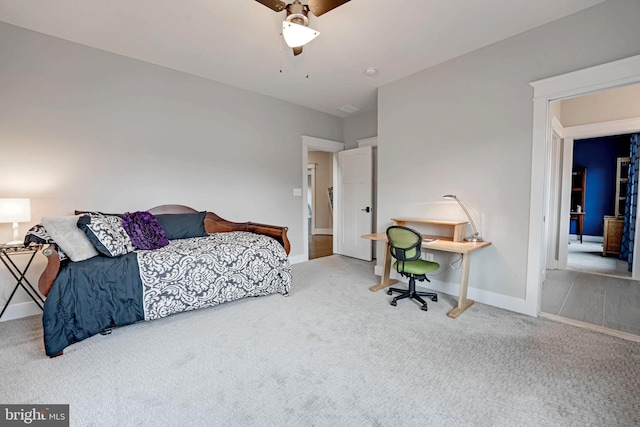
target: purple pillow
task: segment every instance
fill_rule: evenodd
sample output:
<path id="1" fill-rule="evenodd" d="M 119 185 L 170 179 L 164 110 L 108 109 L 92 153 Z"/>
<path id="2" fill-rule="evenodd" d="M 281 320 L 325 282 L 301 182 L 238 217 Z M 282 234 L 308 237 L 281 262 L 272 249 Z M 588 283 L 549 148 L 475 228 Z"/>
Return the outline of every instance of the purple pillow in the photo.
<path id="1" fill-rule="evenodd" d="M 156 217 L 151 213 L 144 211 L 130 213 L 128 212 L 122 215 L 122 224 L 128 235 L 129 235 L 134 246 L 139 249 L 149 250 L 161 248 L 169 244 L 165 234 Z"/>

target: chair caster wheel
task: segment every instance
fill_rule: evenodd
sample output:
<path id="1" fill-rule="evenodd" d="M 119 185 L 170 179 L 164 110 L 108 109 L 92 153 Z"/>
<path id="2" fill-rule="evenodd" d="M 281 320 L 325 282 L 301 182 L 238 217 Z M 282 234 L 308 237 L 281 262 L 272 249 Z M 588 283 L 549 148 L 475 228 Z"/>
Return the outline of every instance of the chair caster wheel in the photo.
<path id="1" fill-rule="evenodd" d="M 387 295 L 392 295 L 393 291 L 392 293 L 392 289 L 391 291 L 390 289 L 386 291 Z"/>
<path id="2" fill-rule="evenodd" d="M 390 305 L 395 306 L 397 306 L 397 303 L 395 299 L 391 301 L 390 304 Z"/>
<path id="3" fill-rule="evenodd" d="M 421 305 L 421 310 L 425 311 L 429 310 L 428 309 L 427 305 L 423 305 L 422 307 Z"/>
<path id="4" fill-rule="evenodd" d="M 430 299 L 434 302 L 437 302 L 438 301 L 438 297 L 436 296 L 435 296 Z"/>

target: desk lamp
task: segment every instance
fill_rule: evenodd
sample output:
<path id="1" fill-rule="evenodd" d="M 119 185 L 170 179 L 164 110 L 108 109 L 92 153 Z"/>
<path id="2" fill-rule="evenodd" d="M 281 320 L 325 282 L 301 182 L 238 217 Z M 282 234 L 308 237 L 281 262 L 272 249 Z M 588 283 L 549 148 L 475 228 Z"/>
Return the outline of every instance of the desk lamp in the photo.
<path id="1" fill-rule="evenodd" d="M 463 203 L 458 199 L 456 195 L 447 194 L 442 197 L 455 200 L 458 203 L 465 213 L 468 219 L 473 231 L 473 235 L 464 238 L 464 240 L 471 242 L 481 242 L 484 240 L 480 236 L 478 231 L 472 218 L 469 212 Z"/>
<path id="2" fill-rule="evenodd" d="M 19 239 L 18 222 L 27 222 L 31 221 L 30 199 L 0 198 L 0 223 L 13 223 L 13 240 L 5 245 L 13 246 L 23 244 Z"/>

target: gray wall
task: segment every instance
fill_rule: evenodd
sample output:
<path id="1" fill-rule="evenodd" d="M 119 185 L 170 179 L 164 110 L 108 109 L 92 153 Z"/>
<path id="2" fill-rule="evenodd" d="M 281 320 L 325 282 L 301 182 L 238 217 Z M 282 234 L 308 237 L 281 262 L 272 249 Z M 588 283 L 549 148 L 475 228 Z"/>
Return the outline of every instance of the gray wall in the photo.
<path id="1" fill-rule="evenodd" d="M 359 147 L 357 141 L 359 140 L 377 136 L 378 129 L 377 114 L 377 110 L 375 109 L 359 113 L 354 116 L 350 116 L 344 119 L 343 141 L 345 144 L 346 149 L 350 149 Z"/>
<path id="2" fill-rule="evenodd" d="M 32 199 L 33 223 L 48 215 L 67 215 L 78 209 L 118 212 L 141 210 L 162 204 L 185 204 L 200 210 L 210 210 L 231 221 L 252 221 L 288 226 L 292 247 L 291 256 L 303 255 L 300 198 L 291 191 L 302 182 L 302 134 L 341 141 L 343 122 L 340 118 L 190 75 L 83 46 L 9 25 L 0 22 L 0 167 L 4 178 L 0 180 L 0 197 L 27 197 Z M 2 271 L 0 275 L 0 305 L 9 295 L 9 276 Z M 11 240 L 11 224 L 0 224 L 0 241 Z M 31 279 L 44 263 L 44 257 L 39 255 Z M 21 224 L 21 231 L 25 232 L 30 224 Z"/>
<path id="3" fill-rule="evenodd" d="M 378 119 L 379 137 L 378 231 L 384 230 L 393 216 L 464 217 L 457 205 L 443 201 L 442 194 L 455 193 L 476 213 L 482 234 L 494 245 L 474 254 L 471 269 L 470 286 L 486 292 L 487 300 L 498 301 L 503 297 L 524 298 L 527 260 L 532 138 L 533 90 L 529 82 L 639 54 L 640 50 L 640 3 L 636 0 L 613 0 L 407 77 L 379 89 Z M 447 283 L 458 283 L 459 271 L 448 267 L 452 260 L 449 256 L 436 255 L 445 270 L 434 278 Z M 412 172 L 412 178 L 398 174 L 399 170 Z"/>
<path id="4" fill-rule="evenodd" d="M 576 126 L 595 123 L 627 119 L 640 117 L 640 83 L 599 92 L 554 102 L 557 104 L 561 104 L 559 108 L 560 112 L 557 117 L 564 127 Z"/>

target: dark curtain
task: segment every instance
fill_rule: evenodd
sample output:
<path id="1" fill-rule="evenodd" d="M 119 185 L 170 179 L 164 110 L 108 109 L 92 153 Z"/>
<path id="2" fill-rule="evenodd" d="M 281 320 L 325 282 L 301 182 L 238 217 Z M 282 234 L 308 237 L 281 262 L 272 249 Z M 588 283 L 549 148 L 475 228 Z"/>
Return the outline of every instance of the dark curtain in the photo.
<path id="1" fill-rule="evenodd" d="M 620 252 L 620 259 L 627 261 L 628 265 L 628 271 L 632 271 L 636 217 L 638 190 L 638 173 L 639 169 L 638 150 L 638 144 L 639 134 L 632 134 L 630 142 L 630 159 L 626 192 L 623 232 L 622 236 Z"/>

